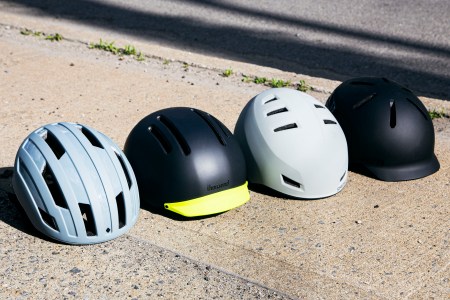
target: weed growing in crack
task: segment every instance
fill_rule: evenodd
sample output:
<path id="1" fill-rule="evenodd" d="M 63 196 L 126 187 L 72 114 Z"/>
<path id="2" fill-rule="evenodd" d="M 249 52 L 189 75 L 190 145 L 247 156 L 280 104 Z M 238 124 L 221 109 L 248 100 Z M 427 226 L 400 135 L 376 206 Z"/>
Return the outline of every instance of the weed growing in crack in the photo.
<path id="1" fill-rule="evenodd" d="M 450 118 L 450 116 L 449 115 L 445 113 L 443 109 L 439 111 L 435 109 L 428 111 L 429 115 L 432 120 L 434 119 L 443 118 Z"/>
<path id="2" fill-rule="evenodd" d="M 222 72 L 222 76 L 225 77 L 229 77 L 233 74 L 233 70 L 230 68 L 228 69 L 227 69 Z"/>
<path id="3" fill-rule="evenodd" d="M 114 41 L 110 42 L 100 39 L 98 43 L 90 43 L 89 45 L 89 49 L 96 49 L 106 51 L 122 57 L 125 56 L 133 56 L 135 60 L 140 61 L 144 61 L 145 57 L 143 53 L 137 50 L 135 46 L 131 45 L 125 45 L 124 48 L 118 47 L 116 46 Z"/>

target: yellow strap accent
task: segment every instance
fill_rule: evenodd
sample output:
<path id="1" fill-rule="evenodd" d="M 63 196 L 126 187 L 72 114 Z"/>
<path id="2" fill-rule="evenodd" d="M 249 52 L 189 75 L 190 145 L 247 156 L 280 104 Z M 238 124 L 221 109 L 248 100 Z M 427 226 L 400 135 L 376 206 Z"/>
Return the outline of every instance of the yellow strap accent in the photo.
<path id="1" fill-rule="evenodd" d="M 188 217 L 203 216 L 227 211 L 242 205 L 250 199 L 250 195 L 247 187 L 248 183 L 246 181 L 245 184 L 237 187 L 201 197 L 186 201 L 171 203 L 165 203 L 164 207 L 169 210 L 184 216 Z"/>

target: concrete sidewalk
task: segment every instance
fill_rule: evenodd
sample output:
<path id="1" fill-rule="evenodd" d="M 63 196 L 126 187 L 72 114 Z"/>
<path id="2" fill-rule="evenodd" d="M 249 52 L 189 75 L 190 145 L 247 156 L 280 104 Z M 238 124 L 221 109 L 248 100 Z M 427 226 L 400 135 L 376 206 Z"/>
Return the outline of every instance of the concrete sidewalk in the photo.
<path id="1" fill-rule="evenodd" d="M 268 87 L 242 81 L 242 74 L 294 81 L 304 80 L 314 88 L 309 93 L 324 102 L 339 82 L 304 76 L 273 69 L 170 49 L 105 30 L 100 30 L 62 20 L 42 18 L 17 11 L 1 11 L 0 19 L 0 206 L 0 299 L 51 299 L 70 298 L 93 299 L 155 298 L 170 299 L 256 299 L 260 298 L 353 299 L 444 299 L 449 297 L 450 155 L 450 119 L 436 119 L 436 154 L 441 164 L 440 171 L 428 177 L 413 181 L 392 183 L 382 182 L 350 172 L 349 181 L 343 191 L 332 197 L 315 201 L 288 200 L 251 191 L 251 201 L 242 207 L 211 218 L 181 222 L 142 210 L 137 224 L 128 234 L 108 243 L 81 247 L 58 244 L 37 234 L 14 205 L 14 196 L 10 184 L 10 176 L 16 152 L 23 139 L 35 128 L 51 122 L 70 121 L 88 125 L 106 134 L 122 147 L 129 132 L 140 119 L 156 110 L 173 106 L 189 106 L 205 110 L 218 118 L 232 130 L 241 110 L 250 98 Z M 122 59 L 110 53 L 88 48 L 89 42 L 97 42 L 101 39 L 116 42 L 117 46 L 134 45 L 146 55 L 144 62 L 126 56 Z M 48 34 L 60 33 L 65 38 L 59 43 L 20 33 L 23 27 Z M 449 102 L 430 99 L 422 99 L 428 108 L 450 112 Z M 232 68 L 235 74 L 229 77 L 221 76 L 222 70 Z"/>

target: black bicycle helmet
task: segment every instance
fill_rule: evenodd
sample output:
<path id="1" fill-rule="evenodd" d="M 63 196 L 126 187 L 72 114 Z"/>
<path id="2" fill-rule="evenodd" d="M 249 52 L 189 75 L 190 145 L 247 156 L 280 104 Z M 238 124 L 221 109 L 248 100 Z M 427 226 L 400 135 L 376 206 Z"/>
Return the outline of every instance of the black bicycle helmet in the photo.
<path id="1" fill-rule="evenodd" d="M 347 139 L 351 168 L 360 166 L 364 167 L 378 179 L 386 181 L 396 181 L 416 179 L 427 176 L 439 170 L 440 165 L 434 153 L 435 136 L 433 124 L 425 107 L 419 99 L 408 89 L 386 78 L 363 77 L 349 80 L 339 85 L 329 98 L 326 105 L 334 115 L 343 129 Z"/>
<path id="2" fill-rule="evenodd" d="M 186 217 L 204 216 L 223 212 L 239 206 L 248 201 L 250 196 L 247 186 L 245 160 L 239 145 L 233 135 L 222 123 L 212 116 L 200 110 L 182 107 L 164 109 L 153 113 L 144 118 L 133 128 L 126 141 L 124 151 L 134 170 L 140 187 L 141 203 L 143 208 L 161 211 L 168 210 Z"/>

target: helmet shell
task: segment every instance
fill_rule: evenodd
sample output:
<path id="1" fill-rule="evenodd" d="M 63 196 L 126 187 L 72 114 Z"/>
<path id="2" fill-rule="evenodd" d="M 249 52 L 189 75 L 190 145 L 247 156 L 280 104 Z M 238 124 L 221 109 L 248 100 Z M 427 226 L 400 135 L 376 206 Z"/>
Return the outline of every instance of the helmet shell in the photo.
<path id="1" fill-rule="evenodd" d="M 286 88 L 274 88 L 264 91 L 251 99 L 241 113 L 235 128 L 235 135 L 240 143 L 247 161 L 248 178 L 250 182 L 264 185 L 279 192 L 298 198 L 320 198 L 332 195 L 340 191 L 344 186 L 347 180 L 347 168 L 348 164 L 347 147 L 345 137 L 337 121 L 324 105 L 306 93 Z"/>
<path id="2" fill-rule="evenodd" d="M 124 154 L 113 141 L 101 133 L 87 126 L 73 123 L 52 123 L 37 129 L 24 140 L 17 153 L 14 167 L 13 186 L 19 201 L 34 226 L 45 235 L 62 242 L 73 244 L 91 244 L 111 240 L 127 232 L 136 223 L 139 212 L 139 191 L 133 171 Z"/>
<path id="3" fill-rule="evenodd" d="M 142 206 L 149 209 L 168 210 L 189 217 L 213 214 L 225 211 L 236 207 L 248 201 L 249 195 L 246 183 L 246 174 L 245 161 L 239 145 L 230 131 L 218 120 L 207 113 L 197 109 L 182 107 L 164 109 L 153 113 L 140 121 L 131 131 L 125 144 L 124 151 L 134 169 L 140 188 Z"/>
<path id="4" fill-rule="evenodd" d="M 339 85 L 329 98 L 326 105 L 335 116 L 341 125 L 347 138 L 350 163 L 356 166 L 360 165 L 368 169 L 376 178 L 387 181 L 397 181 L 415 179 L 429 175 L 439 170 L 439 163 L 434 153 L 435 136 L 432 121 L 424 105 L 410 90 L 386 78 L 364 77 L 347 80 Z"/>

